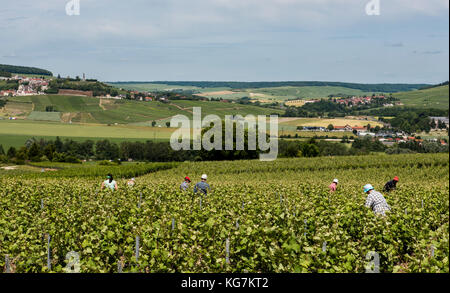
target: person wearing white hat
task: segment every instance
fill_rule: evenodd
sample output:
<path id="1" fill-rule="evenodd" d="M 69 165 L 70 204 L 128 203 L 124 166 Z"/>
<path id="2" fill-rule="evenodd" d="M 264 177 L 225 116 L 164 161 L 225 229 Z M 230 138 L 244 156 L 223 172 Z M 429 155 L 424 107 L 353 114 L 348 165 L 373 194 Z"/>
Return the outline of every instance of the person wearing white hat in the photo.
<path id="1" fill-rule="evenodd" d="M 208 183 L 206 183 L 207 179 L 207 175 L 205 174 L 204 173 L 201 177 L 201 181 L 196 184 L 194 188 L 194 193 L 196 193 L 199 191 L 203 193 L 205 195 L 207 195 L 207 191 L 208 189 L 211 190 L 211 189 Z"/>
<path id="2" fill-rule="evenodd" d="M 374 187 L 370 184 L 366 184 L 364 187 L 364 191 L 368 196 L 367 195 L 365 206 L 372 209 L 375 214 L 380 214 L 384 216 L 385 216 L 385 212 L 390 211 L 391 209 L 383 195 L 379 192 L 374 190 Z"/>
<path id="3" fill-rule="evenodd" d="M 336 191 L 338 183 L 338 179 L 334 179 L 332 183 L 329 186 L 330 193 L 332 193 Z"/>

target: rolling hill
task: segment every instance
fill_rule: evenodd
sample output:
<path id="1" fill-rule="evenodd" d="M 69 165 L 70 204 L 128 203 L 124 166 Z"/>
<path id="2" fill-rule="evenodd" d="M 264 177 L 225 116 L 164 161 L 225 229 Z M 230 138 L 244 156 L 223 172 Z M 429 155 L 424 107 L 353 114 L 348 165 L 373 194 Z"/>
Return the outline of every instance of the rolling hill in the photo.
<path id="1" fill-rule="evenodd" d="M 21 74 L 30 74 L 48 76 L 53 76 L 53 73 L 47 70 L 39 68 L 32 67 L 18 66 L 12 65 L 0 64 L 0 72 L 5 72 Z"/>
<path id="2" fill-rule="evenodd" d="M 174 115 L 181 114 L 191 117 L 193 107 L 201 107 L 203 116 L 210 114 L 215 114 L 220 116 L 240 114 L 269 115 L 273 113 L 283 113 L 283 111 L 274 109 L 266 108 L 250 105 L 246 105 L 227 103 L 212 101 L 191 101 L 179 100 L 168 103 L 156 102 L 148 102 L 125 100 L 105 99 L 77 96 L 45 95 L 39 96 L 25 96 L 8 98 L 8 100 L 0 115 L 5 117 L 14 116 L 23 119 L 31 120 L 107 124 L 135 124 L 137 123 L 147 125 L 153 121 L 157 121 L 161 124 L 168 120 Z M 53 106 L 54 112 L 46 112 L 47 106 Z"/>
<path id="3" fill-rule="evenodd" d="M 393 94 L 393 96 L 399 99 L 405 106 L 426 108 L 449 109 L 449 88 L 448 84 L 443 86 L 431 87 L 431 88 L 413 91 L 401 92 Z"/>
<path id="4" fill-rule="evenodd" d="M 192 107 L 202 107 L 202 117 L 211 114 L 215 114 L 221 117 L 238 114 L 268 115 L 275 113 L 280 114 L 284 111 L 256 106 L 212 101 L 199 101 L 177 100 L 169 103 L 106 99 L 78 96 L 42 95 L 34 96 L 9 97 L 4 108 L 0 108 L 0 143 L 5 149 L 11 146 L 18 147 L 23 146 L 26 140 L 32 137 L 47 139 L 53 139 L 57 136 L 68 138 L 78 141 L 108 139 L 117 142 L 125 141 L 168 140 L 175 128 L 168 128 L 166 124 L 172 116 L 180 114 L 192 118 Z M 58 112 L 46 112 L 46 106 L 52 106 Z M 7 120 L 12 116 L 17 117 L 18 120 Z M 156 121 L 156 126 L 152 127 L 152 121 Z"/>
<path id="5" fill-rule="evenodd" d="M 128 90 L 150 91 L 167 91 L 193 94 L 209 98 L 219 98 L 231 100 L 247 97 L 265 103 L 281 102 L 293 99 L 307 99 L 326 98 L 330 96 L 340 97 L 351 96 L 360 96 L 384 93 L 390 93 L 404 91 L 416 90 L 431 85 L 419 84 L 362 84 L 335 82 L 191 82 L 187 81 L 173 82 L 158 82 L 112 82 L 107 84 L 120 88 Z"/>

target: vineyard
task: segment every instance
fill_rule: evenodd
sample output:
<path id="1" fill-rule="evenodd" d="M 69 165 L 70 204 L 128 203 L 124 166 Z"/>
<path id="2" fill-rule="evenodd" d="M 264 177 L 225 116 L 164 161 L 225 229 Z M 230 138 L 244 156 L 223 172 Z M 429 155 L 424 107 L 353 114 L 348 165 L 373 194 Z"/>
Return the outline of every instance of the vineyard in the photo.
<path id="1" fill-rule="evenodd" d="M 40 174 L 4 176 L 0 179 L 0 264 L 4 272 L 65 272 L 67 268 L 85 273 L 141 272 L 145 273 L 168 272 L 251 272 L 321 272 L 364 273 L 377 254 L 380 272 L 449 272 L 449 154 L 415 154 L 411 155 L 375 155 L 360 157 L 336 157 L 281 159 L 274 162 L 245 161 L 227 162 L 187 162 L 176 165 L 154 165 L 135 169 L 152 172 L 137 178 L 135 187 L 127 187 L 126 182 L 132 173 L 119 170 L 120 166 L 109 169 L 118 179 L 119 191 L 99 190 L 108 165 L 94 172 L 84 167 Z M 384 196 L 393 210 L 385 217 L 377 216 L 363 205 L 366 197 L 361 187 L 370 182 L 380 193 L 385 182 L 394 176 L 400 176 L 399 188 Z M 207 173 L 213 191 L 206 196 L 194 195 L 193 186 L 202 173 Z M 189 192 L 180 191 L 179 186 L 185 175 L 193 179 Z M 327 187 L 334 178 L 339 178 L 338 190 L 331 195 Z"/>

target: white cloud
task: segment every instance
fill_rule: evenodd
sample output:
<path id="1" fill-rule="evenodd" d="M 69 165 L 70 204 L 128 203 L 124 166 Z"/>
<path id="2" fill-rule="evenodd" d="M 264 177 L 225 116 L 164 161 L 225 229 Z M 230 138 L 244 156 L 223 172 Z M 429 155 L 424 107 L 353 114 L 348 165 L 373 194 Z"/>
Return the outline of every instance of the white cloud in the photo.
<path id="1" fill-rule="evenodd" d="M 353 57 L 363 59 L 372 57 L 367 50 L 375 45 L 386 54 L 402 54 L 402 44 L 411 49 L 410 54 L 418 57 L 428 54 L 426 61 L 433 57 L 431 53 L 440 51 L 435 57 L 448 57 L 448 44 L 443 44 L 442 40 L 448 40 L 448 28 L 441 25 L 448 17 L 449 0 L 381 0 L 381 16 L 369 16 L 365 15 L 365 7 L 369 0 L 126 0 L 81 0 L 81 16 L 66 16 L 65 5 L 70 0 L 34 0 L 8 1 L 4 0 L 0 12 L 0 40 L 12 40 L 6 48 L 0 48 L 0 56 L 12 56 L 15 51 L 19 57 L 13 58 L 25 63 L 32 59 L 42 62 L 41 56 L 46 56 L 63 73 L 70 62 L 77 63 L 86 62 L 86 66 L 95 67 L 98 72 L 110 65 L 102 64 L 103 60 L 123 60 L 134 60 L 134 67 L 127 70 L 133 74 L 136 67 L 152 61 L 152 66 L 158 66 L 158 72 L 171 71 L 166 67 L 183 62 L 198 71 L 210 70 L 208 64 L 220 64 L 222 77 L 232 72 L 247 74 L 267 74 L 260 60 L 271 60 L 270 74 L 286 73 L 285 78 L 298 73 L 298 65 L 302 66 L 301 71 L 314 77 L 313 73 L 318 64 L 329 67 L 336 60 L 359 66 Z M 325 74 L 322 70 L 318 70 L 316 77 Z M 125 71 L 126 64 L 121 64 L 121 71 Z M 397 59 L 409 57 L 405 55 L 398 55 Z M 198 66 L 198 62 L 204 62 L 205 67 Z M 413 54 L 411 50 L 417 50 L 420 54 Z M 246 77 L 251 81 L 258 78 Z M 420 47 L 425 42 L 428 47 Z M 423 67 L 423 63 L 414 66 Z M 66 58 L 63 63 L 59 58 Z"/>

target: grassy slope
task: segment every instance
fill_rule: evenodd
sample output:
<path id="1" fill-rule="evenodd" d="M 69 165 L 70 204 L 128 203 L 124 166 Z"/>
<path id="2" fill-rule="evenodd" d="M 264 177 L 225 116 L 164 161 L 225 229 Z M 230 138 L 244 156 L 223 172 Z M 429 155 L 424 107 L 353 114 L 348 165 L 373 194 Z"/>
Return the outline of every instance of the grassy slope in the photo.
<path id="1" fill-rule="evenodd" d="M 100 100 L 96 98 L 73 96 L 44 95 L 42 96 L 29 96 L 8 98 L 9 102 L 6 106 L 7 111 L 3 111 L 3 116 L 17 115 L 18 112 L 22 112 L 24 116 L 28 116 L 31 111 L 45 112 L 45 108 L 51 105 L 55 107 L 57 111 L 62 113 L 62 117 L 71 116 L 73 122 L 111 124 L 115 123 L 124 124 L 139 123 L 168 118 L 178 114 L 183 114 L 187 116 L 191 116 L 190 110 L 195 106 L 202 107 L 202 115 L 216 114 L 222 117 L 233 114 L 245 114 L 265 115 L 273 113 L 283 113 L 280 110 L 268 109 L 251 105 L 242 105 L 217 102 L 175 101 L 171 104 L 166 104 L 159 102 L 148 102 L 121 100 L 103 100 L 100 106 Z M 49 113 L 46 118 L 45 113 L 33 113 L 30 118 L 36 119 L 41 116 L 43 120 L 55 120 L 55 114 Z M 186 110 L 178 108 L 186 108 Z"/>
<path id="2" fill-rule="evenodd" d="M 269 115 L 275 113 L 281 114 L 285 111 L 275 109 L 259 107 L 258 106 L 248 105 L 235 104 L 220 102 L 193 101 L 192 101 L 174 101 L 173 103 L 185 109 L 189 109 L 189 111 L 192 111 L 193 107 L 201 107 L 202 112 L 202 116 L 211 114 L 215 114 L 223 118 L 226 115 L 233 115 L 240 114 L 244 116 L 248 114 L 259 115 Z M 189 114 L 183 113 L 188 116 Z"/>
<path id="3" fill-rule="evenodd" d="M 116 142 L 119 142 L 127 140 L 132 141 L 163 140 L 167 141 L 175 128 L 171 129 L 166 127 L 146 127 L 126 125 L 112 126 L 93 124 L 69 124 L 54 122 L 39 122 L 23 120 L 21 121 L 0 120 L 0 143 L 4 148 L 12 146 L 18 147 L 23 146 L 26 140 L 31 137 L 49 139 L 53 139 L 57 136 L 64 138 L 70 138 L 80 142 L 88 139 L 93 140 L 109 139 Z"/>
<path id="4" fill-rule="evenodd" d="M 397 98 L 398 98 L 407 106 L 430 108 L 448 109 L 449 105 L 449 85 L 429 89 L 396 93 L 392 95 Z"/>

